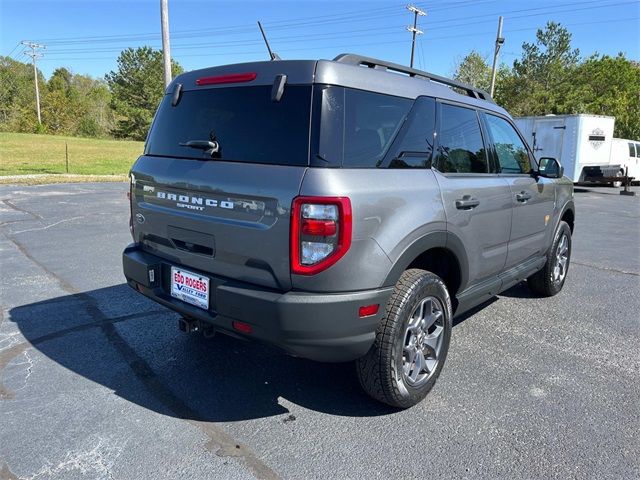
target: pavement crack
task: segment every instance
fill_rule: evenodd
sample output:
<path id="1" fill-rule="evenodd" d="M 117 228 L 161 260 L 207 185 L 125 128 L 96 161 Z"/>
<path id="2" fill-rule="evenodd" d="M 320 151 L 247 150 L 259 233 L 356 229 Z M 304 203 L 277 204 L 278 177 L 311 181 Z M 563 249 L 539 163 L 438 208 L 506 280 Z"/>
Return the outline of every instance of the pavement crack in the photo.
<path id="1" fill-rule="evenodd" d="M 115 317 L 79 325 L 54 332 L 38 337 L 32 340 L 19 343 L 0 351 L 0 374 L 13 359 L 30 348 L 35 347 L 45 342 L 49 341 L 74 333 L 90 329 L 99 327 L 106 322 L 114 323 L 166 313 L 166 310 L 154 310 L 152 311 L 142 312 Z M 5 387 L 0 380 L 0 400 L 6 400 L 14 397 L 14 392 Z"/>
<path id="2" fill-rule="evenodd" d="M 20 252 L 25 257 L 44 271 L 48 275 L 54 278 L 59 284 L 62 289 L 67 292 L 73 294 L 79 293 L 79 291 L 73 287 L 73 286 L 50 269 L 45 265 L 30 254 L 25 246 L 19 241 L 12 236 L 7 233 L 4 233 L 5 237 L 12 243 L 13 243 Z"/>
<path id="3" fill-rule="evenodd" d="M 42 478 L 49 479 L 49 478 L 66 477 L 75 472 L 90 478 L 102 478 L 106 475 L 111 478 L 111 469 L 121 454 L 125 447 L 127 442 L 99 437 L 92 447 L 87 449 L 69 450 L 59 462 L 55 463 L 48 460 L 37 472 L 25 478 L 31 480 Z"/>
<path id="4" fill-rule="evenodd" d="M 207 422 L 199 420 L 200 415 L 175 394 L 161 381 L 147 362 L 137 354 L 111 323 L 104 323 L 101 327 L 107 338 L 118 350 L 138 379 L 148 391 L 177 417 L 199 428 L 209 439 L 205 448 L 222 457 L 236 457 L 243 461 L 255 477 L 259 479 L 270 480 L 279 478 L 277 474 L 261 460 L 256 455 L 249 447 L 238 442 L 223 429 L 212 422 Z"/>
<path id="5" fill-rule="evenodd" d="M 607 271 L 619 273 L 627 275 L 636 276 L 640 276 L 640 273 L 627 271 L 611 267 L 600 266 L 588 263 L 578 262 L 572 259 L 571 263 L 578 265 L 596 269 L 603 271 Z"/>
<path id="6" fill-rule="evenodd" d="M 57 225 L 68 222 L 84 218 L 84 216 L 75 216 L 77 217 L 72 217 L 60 220 L 60 221 L 40 227 L 12 232 L 13 235 L 21 234 L 23 233 L 39 231 L 46 230 Z"/>
<path id="7" fill-rule="evenodd" d="M 10 208 L 14 210 L 31 216 L 37 219 L 41 220 L 44 218 L 38 214 L 17 206 L 11 200 L 7 199 L 3 199 L 2 202 L 3 203 Z"/>
<path id="8" fill-rule="evenodd" d="M 280 477 L 248 447 L 239 443 L 223 429 L 213 423 L 197 420 L 199 415 L 162 383 L 148 363 L 142 359 L 118 332 L 114 325 L 115 319 L 108 318 L 99 308 L 94 298 L 80 291 L 31 255 L 25 246 L 13 237 L 5 233 L 6 238 L 14 244 L 23 255 L 56 280 L 62 289 L 83 302 L 87 313 L 97 321 L 39 337 L 30 343 L 25 342 L 10 348 L 0 353 L 0 374 L 12 358 L 34 345 L 73 332 L 91 328 L 100 327 L 109 342 L 117 349 L 132 371 L 148 392 L 169 409 L 175 416 L 199 428 L 209 438 L 207 449 L 219 455 L 239 458 L 257 479 L 272 480 Z M 0 399 L 11 399 L 15 395 L 0 383 Z"/>

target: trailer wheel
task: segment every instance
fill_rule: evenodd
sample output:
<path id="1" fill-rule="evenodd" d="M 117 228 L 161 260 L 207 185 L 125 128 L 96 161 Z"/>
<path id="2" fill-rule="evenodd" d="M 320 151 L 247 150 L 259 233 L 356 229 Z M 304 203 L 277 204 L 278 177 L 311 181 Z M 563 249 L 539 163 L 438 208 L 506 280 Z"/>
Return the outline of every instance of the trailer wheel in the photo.
<path id="1" fill-rule="evenodd" d="M 623 182 L 621 181 L 615 181 L 611 183 L 611 185 L 612 187 L 619 188 L 622 186 Z M 618 177 L 622 177 L 624 174 L 625 173 L 621 170 L 617 172 L 615 176 Z"/>

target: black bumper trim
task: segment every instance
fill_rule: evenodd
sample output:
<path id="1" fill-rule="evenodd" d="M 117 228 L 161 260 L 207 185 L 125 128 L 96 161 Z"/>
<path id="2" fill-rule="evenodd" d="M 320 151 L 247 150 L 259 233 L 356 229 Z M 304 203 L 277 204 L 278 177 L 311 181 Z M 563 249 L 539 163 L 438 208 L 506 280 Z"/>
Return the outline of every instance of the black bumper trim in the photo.
<path id="1" fill-rule="evenodd" d="M 373 343 L 376 329 L 392 291 L 392 287 L 364 291 L 339 293 L 281 292 L 200 272 L 211 279 L 211 308 L 208 312 L 169 296 L 166 281 L 160 281 L 160 272 L 168 270 L 172 263 L 142 250 L 133 243 L 123 251 L 123 269 L 129 285 L 153 300 L 183 315 L 213 324 L 217 329 L 238 335 L 231 325 L 234 319 L 250 324 L 254 331 L 246 338 L 264 341 L 281 348 L 290 354 L 319 361 L 335 362 L 355 360 L 365 354 Z M 380 303 L 379 313 L 371 317 L 359 318 L 358 311 L 360 306 Z M 149 270 L 156 270 L 154 283 L 149 281 Z"/>

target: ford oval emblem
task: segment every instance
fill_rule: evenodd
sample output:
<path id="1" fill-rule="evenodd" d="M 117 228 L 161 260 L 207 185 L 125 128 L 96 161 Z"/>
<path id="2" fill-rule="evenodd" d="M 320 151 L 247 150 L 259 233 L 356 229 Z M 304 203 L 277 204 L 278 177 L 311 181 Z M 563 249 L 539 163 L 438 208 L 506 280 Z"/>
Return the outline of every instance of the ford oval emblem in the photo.
<path id="1" fill-rule="evenodd" d="M 145 221 L 145 217 L 141 213 L 137 213 L 135 217 L 136 217 L 136 221 L 141 224 L 143 224 Z"/>

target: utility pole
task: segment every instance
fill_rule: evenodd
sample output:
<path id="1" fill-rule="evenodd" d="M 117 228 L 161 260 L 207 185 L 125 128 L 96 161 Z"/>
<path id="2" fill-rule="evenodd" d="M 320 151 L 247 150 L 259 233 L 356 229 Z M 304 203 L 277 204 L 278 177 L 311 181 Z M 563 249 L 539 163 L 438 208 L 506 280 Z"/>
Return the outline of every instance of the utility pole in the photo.
<path id="1" fill-rule="evenodd" d="M 160 0 L 161 8 L 161 19 L 162 41 L 164 72 L 164 76 L 165 88 L 170 84 L 172 79 L 171 62 L 169 31 L 168 0 Z"/>
<path id="2" fill-rule="evenodd" d="M 414 13 L 414 21 L 413 26 L 408 26 L 407 30 L 412 33 L 412 41 L 410 63 L 410 67 L 413 68 L 416 36 L 423 34 L 423 31 L 417 29 L 417 20 L 418 16 L 425 16 L 426 12 L 410 4 L 406 6 L 407 10 L 408 10 Z"/>
<path id="3" fill-rule="evenodd" d="M 32 50 L 26 50 L 24 54 L 32 58 L 34 70 L 35 89 L 36 99 L 37 116 L 39 125 L 41 125 L 41 120 L 40 101 L 38 80 L 36 60 L 44 55 L 37 50 L 42 49 L 46 49 L 46 46 L 38 44 L 33 42 L 27 41 L 22 41 L 21 43 Z"/>
<path id="4" fill-rule="evenodd" d="M 505 38 L 502 37 L 503 18 L 501 15 L 499 18 L 498 28 L 495 45 L 492 70 L 490 90 L 490 95 L 493 96 L 494 95 L 496 74 L 498 55 L 502 45 L 505 43 Z"/>

